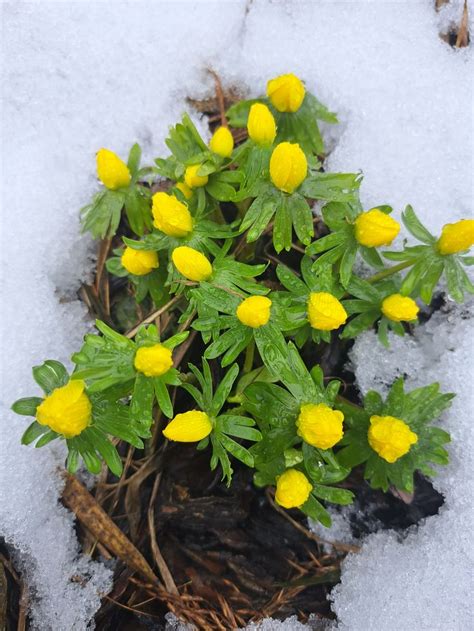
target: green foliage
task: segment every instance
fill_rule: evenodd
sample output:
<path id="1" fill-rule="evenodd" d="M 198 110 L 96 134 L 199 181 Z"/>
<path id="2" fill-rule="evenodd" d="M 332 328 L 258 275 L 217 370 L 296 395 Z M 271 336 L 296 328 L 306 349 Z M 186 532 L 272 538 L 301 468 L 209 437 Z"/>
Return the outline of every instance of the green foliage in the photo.
<path id="1" fill-rule="evenodd" d="M 67 441 L 67 469 L 75 472 L 82 460 L 91 473 L 99 473 L 103 461 L 116 476 L 122 472 L 120 440 L 142 450 L 157 417 L 174 417 L 175 407 L 190 406 L 188 394 L 209 418 L 213 429 L 196 447 L 209 450 L 211 470 L 221 466 L 223 477 L 230 485 L 233 458 L 253 469 L 256 486 L 278 485 L 278 478 L 290 467 L 305 475 L 313 488 L 300 510 L 327 526 L 331 525 L 326 503 L 348 504 L 353 494 L 341 485 L 355 467 L 363 465 L 367 481 L 373 488 L 413 490 L 413 474 L 417 470 L 428 476 L 434 475 L 433 465 L 446 465 L 449 434 L 430 424 L 448 407 L 453 394 L 441 394 L 437 383 L 406 393 L 401 378 L 394 383 L 385 401 L 377 392 L 367 393 L 362 408 L 338 396 L 340 381 L 326 377 L 317 362 L 339 335 L 343 342 L 376 327 L 381 342 L 387 346 L 391 333 L 404 335 L 406 325 L 386 319 L 380 308 L 385 297 L 398 293 L 429 303 L 443 278 L 452 297 L 459 302 L 474 289 L 463 267 L 474 263 L 474 259 L 464 254 L 441 255 L 436 238 L 423 226 L 409 205 L 401 217 L 416 243 L 381 255 L 397 264 L 387 268 L 376 247 L 362 247 L 355 237 L 355 221 L 363 211 L 359 198 L 361 174 L 323 172 L 324 146 L 318 122 L 337 123 L 337 117 L 308 92 L 297 112 L 277 112 L 266 98 L 235 103 L 226 114 L 231 128 L 245 127 L 252 103 L 266 102 L 275 117 L 278 135 L 271 146 L 259 146 L 251 139 L 238 143 L 229 159 L 212 153 L 187 114 L 170 131 L 166 143 L 172 154 L 156 159 L 154 166 L 140 167 L 141 148 L 135 143 L 127 161 L 131 183 L 117 190 L 102 189 L 82 211 L 82 227 L 95 238 L 110 239 L 119 232 L 126 247 L 158 253 L 159 267 L 142 276 L 131 275 L 122 265 L 118 236 L 106 265 L 107 272 L 125 280 L 131 306 L 152 304 L 164 318 L 156 321 L 167 330 L 163 341 L 156 325 L 140 325 L 133 340 L 98 319 L 97 333 L 86 335 L 82 348 L 71 357 L 76 367 L 71 377 L 61 362 L 49 360 L 33 368 L 33 376 L 45 395 L 19 399 L 11 407 L 16 413 L 34 418 L 21 442 L 41 447 L 56 439 Z M 71 380 L 84 380 L 84 393 L 91 405 L 90 424 L 73 436 L 65 436 L 38 422 L 38 406 Z M 273 186 L 269 165 L 274 146 L 283 140 L 299 144 L 307 156 L 308 175 L 291 195 Z M 418 438 L 401 457 L 390 463 L 369 445 L 370 418 L 375 415 L 399 418 Z M 170 193 L 187 207 L 193 223 L 183 237 L 169 236 L 152 225 L 152 192 L 158 188 L 157 176 L 167 179 Z M 321 449 L 300 434 L 297 423 L 303 404 L 327 405 L 330 419 L 344 414 L 344 436 L 329 449 Z M 187 340 L 190 328 L 200 333 L 195 345 L 203 343 L 201 368 L 182 360 L 189 342 L 175 353 L 176 367 L 149 376 L 135 367 L 138 351 L 159 345 L 171 351 Z M 347 315 L 343 330 L 318 330 L 309 324 L 308 305 L 312 293 L 330 294 L 331 302 L 340 301 Z M 174 249 L 184 245 L 204 254 L 212 264 L 212 274 L 200 283 L 183 278 L 171 261 Z M 251 296 L 266 296 L 272 303 L 264 323 L 244 324 L 237 316 L 238 305 Z M 209 178 L 204 186 L 188 190 L 182 186 L 189 165 L 199 165 L 198 174 Z M 359 256 L 374 273 L 361 279 L 354 270 Z M 314 201 L 322 203 L 321 217 L 313 214 Z M 393 208 L 383 205 L 376 208 L 388 215 Z M 61 420 L 69 421 L 67 400 Z"/>

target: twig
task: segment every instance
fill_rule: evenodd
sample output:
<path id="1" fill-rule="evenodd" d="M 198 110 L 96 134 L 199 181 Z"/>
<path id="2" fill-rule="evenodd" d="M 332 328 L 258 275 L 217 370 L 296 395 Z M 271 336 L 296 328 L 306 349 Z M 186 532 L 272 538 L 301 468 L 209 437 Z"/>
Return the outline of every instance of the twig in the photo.
<path id="1" fill-rule="evenodd" d="M 142 325 L 150 324 L 156 318 L 167 311 L 169 309 L 180 299 L 180 296 L 174 296 L 171 300 L 162 307 L 152 313 L 145 318 L 129 331 L 125 334 L 127 338 L 132 338 L 138 330 Z"/>
<path id="2" fill-rule="evenodd" d="M 151 547 L 155 561 L 166 588 L 168 592 L 179 596 L 179 593 L 173 578 L 157 543 L 154 518 L 154 506 L 161 478 L 161 473 L 158 473 L 155 479 L 149 505 L 147 516 Z"/>
<path id="3" fill-rule="evenodd" d="M 221 82 L 219 77 L 215 71 L 209 68 L 209 73 L 213 76 L 215 83 L 216 96 L 218 104 L 221 122 L 221 126 L 227 127 L 227 121 L 225 113 L 225 102 L 224 95 Z"/>
<path id="4" fill-rule="evenodd" d="M 325 539 L 319 537 L 303 526 L 295 520 L 284 510 L 275 503 L 268 488 L 266 492 L 267 499 L 272 507 L 298 530 L 308 538 L 319 544 L 325 544 L 330 545 L 336 549 L 347 553 L 352 552 L 357 553 L 360 549 L 360 547 L 352 544 L 345 544 L 341 542 L 325 540 Z"/>

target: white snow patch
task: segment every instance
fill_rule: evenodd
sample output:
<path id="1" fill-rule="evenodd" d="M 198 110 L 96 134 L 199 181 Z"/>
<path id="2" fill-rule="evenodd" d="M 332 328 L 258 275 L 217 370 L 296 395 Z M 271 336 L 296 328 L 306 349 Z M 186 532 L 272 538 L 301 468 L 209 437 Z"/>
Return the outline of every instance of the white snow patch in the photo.
<path id="1" fill-rule="evenodd" d="M 290 70 L 304 77 L 310 90 L 340 115 L 341 125 L 330 132 L 335 148 L 328 165 L 332 170 L 364 171 L 363 204 L 391 203 L 398 213 L 410 202 L 431 230 L 472 213 L 472 124 L 469 105 L 472 101 L 472 56 L 469 51 L 453 51 L 438 38 L 439 15 L 428 0 L 400 2 L 209 2 L 4 4 L 2 8 L 5 61 L 3 72 L 3 241 L 2 245 L 3 345 L 2 421 L 4 429 L 1 462 L 2 493 L 0 515 L 3 535 L 19 550 L 35 595 L 33 613 L 37 629 L 64 631 L 85 629 L 99 603 L 98 592 L 108 589 L 108 570 L 78 556 L 71 515 L 57 503 L 61 486 L 56 470 L 64 455 L 56 446 L 36 451 L 18 445 L 25 421 L 7 411 L 10 401 L 36 391 L 30 376 L 30 366 L 50 356 L 66 361 L 88 327 L 82 306 L 74 297 L 75 289 L 90 270 L 90 241 L 79 238 L 77 212 L 96 189 L 93 153 L 103 145 L 124 155 L 133 142 L 140 141 L 148 160 L 163 153 L 167 128 L 186 108 L 185 95 L 201 96 L 212 91 L 212 81 L 204 69 L 210 65 L 219 72 L 225 85 L 247 85 L 251 95 L 262 94 L 267 78 Z M 448 473 L 441 472 L 438 487 L 447 493 L 447 507 L 402 545 L 384 535 L 376 535 L 363 547 L 374 566 L 364 605 L 360 599 L 366 566 L 355 556 L 347 564 L 334 606 L 346 629 L 392 629 L 388 613 L 405 611 L 403 628 L 420 629 L 419 607 L 429 616 L 448 600 L 454 616 L 460 606 L 458 595 L 470 581 L 462 557 L 465 539 L 452 540 L 446 555 L 428 545 L 432 537 L 442 542 L 447 525 L 461 537 L 460 524 L 466 524 L 467 492 L 457 473 L 466 471 L 462 449 L 469 427 L 455 428 L 456 415 L 462 415 L 465 383 L 449 385 L 448 363 L 462 375 L 465 344 L 438 365 L 425 361 L 423 380 L 446 379 L 446 385 L 461 393 L 447 421 L 453 430 L 453 464 Z M 381 596 L 402 573 L 394 547 L 413 555 L 404 579 L 418 588 L 391 592 L 399 600 L 389 603 Z M 467 615 L 464 607 L 453 624 L 447 621 L 447 610 L 432 622 L 431 628 L 461 629 Z M 393 564 L 378 574 L 381 541 Z M 84 586 L 69 579 L 76 574 L 93 576 Z M 417 336 L 417 352 L 423 357 L 427 347 Z M 439 581 L 448 571 L 452 578 L 440 587 Z M 419 598 L 420 586 L 426 586 L 424 601 Z M 365 615 L 362 625 L 357 622 L 359 610 Z M 375 345 L 366 348 L 375 358 Z M 59 301 L 66 293 L 70 302 Z"/>
<path id="2" fill-rule="evenodd" d="M 452 442 L 448 447 L 451 459 L 449 466 L 440 468 L 438 477 L 434 479 L 434 487 L 446 497 L 439 515 L 428 518 L 402 541 L 396 533 L 377 533 L 367 538 L 361 552 L 346 559 L 341 584 L 333 591 L 334 609 L 340 622 L 338 629 L 398 631 L 441 629 L 463 631 L 472 627 L 472 592 L 474 585 L 472 570 L 474 558 L 470 536 L 474 523 L 472 506 L 474 433 L 472 429 L 473 396 L 472 391 L 473 364 L 472 322 L 474 303 L 469 306 L 455 307 L 451 304 L 443 311 L 437 313 L 423 326 L 416 329 L 414 338 L 390 336 L 390 350 L 379 347 L 374 333 L 365 333 L 357 339 L 352 354 L 359 386 L 364 393 L 371 388 L 385 392 L 399 375 L 405 376 L 408 390 L 439 380 L 443 391 L 458 393 L 450 410 L 445 413 L 439 424 L 451 433 Z"/>

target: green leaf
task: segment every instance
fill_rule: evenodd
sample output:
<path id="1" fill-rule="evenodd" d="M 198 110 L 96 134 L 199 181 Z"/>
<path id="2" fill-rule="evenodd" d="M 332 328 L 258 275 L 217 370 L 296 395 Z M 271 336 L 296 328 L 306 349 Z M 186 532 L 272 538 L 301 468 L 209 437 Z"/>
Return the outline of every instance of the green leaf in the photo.
<path id="1" fill-rule="evenodd" d="M 364 408 L 368 415 L 378 415 L 382 410 L 383 405 L 383 401 L 381 396 L 378 392 L 374 391 L 368 391 L 364 398 Z"/>
<path id="2" fill-rule="evenodd" d="M 287 290 L 300 296 L 306 296 L 308 293 L 308 289 L 305 283 L 291 270 L 286 265 L 278 264 L 276 268 L 276 274 L 280 282 Z"/>
<path id="3" fill-rule="evenodd" d="M 46 394 L 50 394 L 55 389 L 63 386 L 67 384 L 69 380 L 69 375 L 63 364 L 54 360 L 47 360 L 42 365 L 33 367 L 32 371 L 34 379 Z"/>
<path id="4" fill-rule="evenodd" d="M 320 502 L 312 495 L 310 495 L 307 501 L 301 507 L 302 512 L 312 519 L 318 522 L 318 521 L 323 525 L 328 528 L 331 526 L 332 522 L 330 515 Z"/>
<path id="5" fill-rule="evenodd" d="M 324 500 L 329 501 L 333 503 L 343 505 L 347 505 L 352 503 L 354 499 L 354 495 L 351 491 L 339 488 L 335 488 L 318 484 L 314 484 L 313 487 L 312 494 L 317 497 Z"/>
<path id="6" fill-rule="evenodd" d="M 220 382 L 214 394 L 210 411 L 211 415 L 217 416 L 219 412 L 225 403 L 232 389 L 234 383 L 239 373 L 239 368 L 238 364 L 234 364 L 226 373 Z"/>
<path id="7" fill-rule="evenodd" d="M 153 379 L 153 385 L 156 398 L 159 406 L 161 410 L 166 417 L 171 418 L 173 417 L 173 408 L 170 396 L 167 388 L 165 384 L 162 379 L 158 377 Z"/>
<path id="8" fill-rule="evenodd" d="M 305 197 L 315 199 L 341 202 L 352 201 L 356 199 L 356 193 L 360 186 L 361 179 L 360 174 L 342 173 L 326 173 L 318 172 L 308 176 L 298 191 Z"/>
<path id="9" fill-rule="evenodd" d="M 100 454 L 111 471 L 114 475 L 119 476 L 121 475 L 123 468 L 121 459 L 115 447 L 105 436 L 105 435 L 95 428 L 92 427 L 88 428 L 88 433 L 94 446 Z"/>
<path id="10" fill-rule="evenodd" d="M 132 176 L 136 174 L 139 168 L 141 157 L 141 148 L 139 144 L 135 143 L 132 147 L 129 153 L 127 164 L 128 168 L 132 174 Z"/>
<path id="11" fill-rule="evenodd" d="M 318 239 L 312 243 L 307 247 L 306 252 L 308 255 L 312 255 L 327 251 L 340 244 L 345 241 L 347 237 L 344 232 L 334 232 Z"/>
<path id="12" fill-rule="evenodd" d="M 418 218 L 413 209 L 409 204 L 402 214 L 402 221 L 409 232 L 420 241 L 429 245 L 436 243 L 436 238 L 425 228 Z"/>
<path id="13" fill-rule="evenodd" d="M 139 187 L 135 186 L 134 188 L 130 189 L 125 198 L 125 210 L 129 224 L 132 230 L 136 235 L 141 236 L 148 230 L 152 229 L 152 221 L 150 200 L 142 191 Z"/>
<path id="14" fill-rule="evenodd" d="M 276 207 L 276 212 L 273 230 L 273 244 L 277 253 L 279 253 L 285 248 L 288 252 L 291 248 L 292 236 L 292 219 L 290 211 L 288 199 L 286 196 L 282 195 Z"/>
<path id="15" fill-rule="evenodd" d="M 350 281 L 352 275 L 352 271 L 355 261 L 357 253 L 358 248 L 356 243 L 353 242 L 348 244 L 343 255 L 341 259 L 340 268 L 340 277 L 341 283 L 346 289 Z"/>
<path id="16" fill-rule="evenodd" d="M 40 436 L 48 431 L 48 426 L 40 425 L 38 422 L 34 421 L 28 427 L 22 436 L 21 441 L 22 444 L 27 445 L 33 442 Z"/>
<path id="17" fill-rule="evenodd" d="M 251 453 L 241 445 L 230 438 L 224 434 L 219 434 L 219 440 L 223 447 L 237 459 L 242 462 L 249 467 L 252 468 L 254 467 L 254 459 Z"/>
<path id="18" fill-rule="evenodd" d="M 106 190 L 97 195 L 91 204 L 81 209 L 82 232 L 89 231 L 94 238 L 110 238 L 115 235 L 120 222 L 122 208 L 125 200 L 125 196 L 124 192 Z"/>
<path id="19" fill-rule="evenodd" d="M 21 398 L 12 404 L 11 409 L 16 413 L 20 415 L 29 416 L 35 416 L 37 407 L 43 402 L 43 399 L 38 397 L 29 397 L 25 398 Z"/>
<path id="20" fill-rule="evenodd" d="M 313 221 L 312 222 L 313 216 L 310 208 L 304 197 L 295 192 L 288 200 L 288 204 L 292 219 L 295 232 L 302 244 L 309 245 L 314 234 Z"/>
<path id="21" fill-rule="evenodd" d="M 341 339 L 346 339 L 355 337 L 363 331 L 372 327 L 374 323 L 381 315 L 379 310 L 371 310 L 360 314 L 353 318 L 349 322 L 344 328 L 340 335 Z"/>
<path id="22" fill-rule="evenodd" d="M 51 442 L 60 436 L 59 434 L 51 430 L 43 434 L 35 444 L 35 448 L 40 448 Z"/>
<path id="23" fill-rule="evenodd" d="M 152 424 L 153 418 L 152 413 L 154 397 L 153 382 L 152 380 L 141 373 L 137 373 L 132 398 L 130 404 L 130 411 L 131 419 L 143 425 L 148 426 Z"/>

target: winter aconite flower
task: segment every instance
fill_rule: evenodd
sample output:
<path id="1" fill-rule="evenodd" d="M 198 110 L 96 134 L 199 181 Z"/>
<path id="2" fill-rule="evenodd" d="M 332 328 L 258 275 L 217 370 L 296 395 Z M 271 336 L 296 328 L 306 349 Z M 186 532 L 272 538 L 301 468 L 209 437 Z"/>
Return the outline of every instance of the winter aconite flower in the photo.
<path id="1" fill-rule="evenodd" d="M 296 112 L 300 107 L 304 99 L 305 93 L 305 87 L 301 80 L 292 73 L 282 75 L 268 81 L 267 86 L 267 94 L 273 106 L 280 112 Z"/>
<path id="2" fill-rule="evenodd" d="M 305 154 L 297 143 L 282 142 L 275 147 L 270 160 L 270 176 L 273 183 L 277 188 L 285 192 L 290 193 L 297 189 L 306 177 L 307 173 L 307 160 Z"/>
<path id="3" fill-rule="evenodd" d="M 85 392 L 85 381 L 79 380 L 71 380 L 64 386 L 54 389 L 51 394 L 46 397 L 36 410 L 36 418 L 39 424 L 49 426 L 51 430 L 68 438 L 71 438 L 80 434 L 90 423 L 92 415 L 92 407 L 89 399 Z"/>
<path id="4" fill-rule="evenodd" d="M 227 127 L 221 126 L 214 133 L 211 139 L 209 144 L 211 151 L 220 156 L 227 158 L 231 156 L 234 146 L 234 141 L 233 137 L 231 133 Z"/>
<path id="5" fill-rule="evenodd" d="M 325 404 L 322 403 L 318 404 L 306 404 L 301 406 L 300 413 L 296 422 L 298 435 L 302 437 L 305 442 L 321 449 L 328 449 L 332 447 L 342 439 L 343 435 L 343 422 L 344 416 L 342 412 L 332 409 Z"/>
<path id="6" fill-rule="evenodd" d="M 288 509 L 302 506 L 308 499 L 311 491 L 313 487 L 305 475 L 301 472 L 295 469 L 287 469 L 284 473 L 277 478 L 276 492 L 275 497 L 276 502 L 281 506 Z"/>
<path id="7" fill-rule="evenodd" d="M 273 115 L 267 106 L 261 103 L 256 103 L 251 106 L 247 123 L 247 128 L 249 136 L 257 145 L 271 145 L 276 137 L 276 124 Z"/>
<path id="8" fill-rule="evenodd" d="M 368 433 L 368 441 L 373 450 L 382 458 L 388 462 L 393 463 L 408 452 L 413 444 L 417 443 L 418 439 L 417 434 L 411 431 L 409 427 L 404 421 L 392 416 L 375 416 L 370 416 L 370 427 Z"/>
<path id="9" fill-rule="evenodd" d="M 368 247 L 378 247 L 384 245 L 389 245 L 395 239 L 399 232 L 400 228 L 400 224 L 390 216 L 376 208 L 369 211 L 361 213 L 357 218 L 355 222 L 355 235 L 358 242 L 362 245 Z"/>
<path id="10" fill-rule="evenodd" d="M 152 212 L 154 220 L 153 225 L 159 230 L 169 236 L 178 237 L 183 237 L 189 234 L 193 228 L 193 224 L 192 217 L 186 205 L 181 202 L 173 195 L 169 195 L 164 192 L 159 192 L 153 195 L 152 202 Z"/>
<path id="11" fill-rule="evenodd" d="M 158 377 L 163 375 L 172 367 L 173 363 L 171 350 L 160 344 L 156 344 L 152 346 L 140 347 L 135 354 L 134 362 L 134 366 L 137 371 L 148 377 Z"/>
<path id="12" fill-rule="evenodd" d="M 126 164 L 113 152 L 107 149 L 102 148 L 97 153 L 96 157 L 97 169 L 97 173 L 99 180 L 103 183 L 105 187 L 111 190 L 116 190 L 128 186 L 131 180 L 131 174 Z"/>
<path id="13" fill-rule="evenodd" d="M 400 294 L 392 294 L 383 300 L 381 308 L 382 312 L 389 320 L 397 322 L 406 321 L 411 321 L 416 319 L 419 311 L 419 307 L 413 299 L 409 297 L 403 296 Z"/>
<path id="14" fill-rule="evenodd" d="M 241 302 L 237 308 L 236 313 L 237 317 L 241 323 L 252 328 L 258 328 L 268 323 L 270 316 L 270 312 L 272 301 L 268 298 L 264 296 L 251 296 Z"/>
<path id="15" fill-rule="evenodd" d="M 157 253 L 155 251 L 141 250 L 136 250 L 128 246 L 127 245 L 121 257 L 121 265 L 131 274 L 138 276 L 142 276 L 150 273 L 154 269 L 159 267 L 159 262 Z"/>
<path id="16" fill-rule="evenodd" d="M 184 179 L 187 186 L 191 189 L 201 187 L 206 185 L 208 181 L 208 175 L 201 176 L 197 173 L 202 165 L 200 164 L 194 164 L 196 165 L 191 165 L 186 168 Z"/>
<path id="17" fill-rule="evenodd" d="M 177 188 L 184 195 L 185 199 L 189 200 L 192 196 L 193 193 L 191 188 L 184 182 L 180 182 L 176 183 L 175 188 Z"/>
<path id="18" fill-rule="evenodd" d="M 213 270 L 210 261 L 200 252 L 187 246 L 181 246 L 174 249 L 172 253 L 172 261 L 179 272 L 186 278 L 193 281 L 203 281 L 208 279 L 211 275 Z"/>
<path id="19" fill-rule="evenodd" d="M 445 255 L 453 254 L 467 250 L 474 244 L 474 219 L 464 219 L 451 224 L 447 224 L 443 227 L 442 232 L 437 244 L 440 254 Z"/>
<path id="20" fill-rule="evenodd" d="M 307 308 L 309 321 L 312 328 L 324 331 L 329 331 L 337 329 L 346 322 L 348 315 L 343 306 L 337 298 L 331 294 L 326 292 L 310 292 Z"/>
<path id="21" fill-rule="evenodd" d="M 194 410 L 176 415 L 163 431 L 163 435 L 170 440 L 180 442 L 197 442 L 208 436 L 212 430 L 212 424 L 208 415 L 201 411 Z"/>

